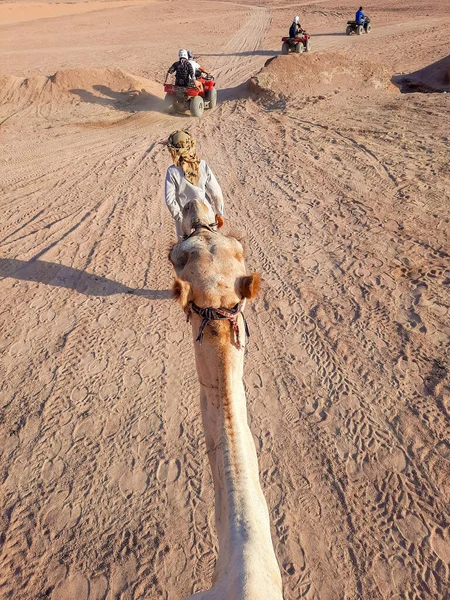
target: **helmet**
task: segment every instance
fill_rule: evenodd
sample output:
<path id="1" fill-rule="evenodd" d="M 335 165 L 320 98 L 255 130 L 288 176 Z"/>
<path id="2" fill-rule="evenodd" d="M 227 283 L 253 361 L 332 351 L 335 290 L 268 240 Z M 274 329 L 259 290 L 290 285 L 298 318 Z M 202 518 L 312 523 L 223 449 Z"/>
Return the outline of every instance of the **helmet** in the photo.
<path id="1" fill-rule="evenodd" d="M 189 59 L 193 59 L 193 54 L 191 50 L 187 50 L 187 54 Z"/>
<path id="2" fill-rule="evenodd" d="M 178 53 L 178 57 L 181 59 L 182 58 L 188 59 L 188 54 L 186 50 L 184 49 L 180 49 Z"/>
<path id="3" fill-rule="evenodd" d="M 299 22 L 299 16 L 295 16 L 294 21 L 297 25 Z"/>

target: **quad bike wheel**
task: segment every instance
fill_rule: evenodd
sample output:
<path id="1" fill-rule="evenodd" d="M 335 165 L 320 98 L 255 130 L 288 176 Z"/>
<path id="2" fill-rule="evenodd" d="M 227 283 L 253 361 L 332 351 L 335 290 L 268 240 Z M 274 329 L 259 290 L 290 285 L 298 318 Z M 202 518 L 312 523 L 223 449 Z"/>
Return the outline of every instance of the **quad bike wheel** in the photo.
<path id="1" fill-rule="evenodd" d="M 216 107 L 217 103 L 217 91 L 214 87 L 213 89 L 207 92 L 205 92 L 205 100 L 210 102 L 209 103 L 209 108 L 212 109 Z"/>
<path id="2" fill-rule="evenodd" d="M 287 42 L 283 42 L 282 47 L 282 53 L 283 55 L 287 55 L 289 52 L 289 44 Z"/>
<path id="3" fill-rule="evenodd" d="M 371 27 L 370 23 L 366 26 L 365 30 L 367 34 L 371 31 Z"/>
<path id="4" fill-rule="evenodd" d="M 352 30 L 351 26 L 347 26 L 346 31 L 346 35 L 351 35 L 352 31 Z"/>
<path id="5" fill-rule="evenodd" d="M 303 53 L 304 47 L 302 42 L 298 42 L 295 46 L 295 51 L 298 55 L 299 54 Z"/>
<path id="6" fill-rule="evenodd" d="M 169 113 L 175 112 L 174 111 L 174 107 L 173 96 L 166 94 L 164 100 L 164 112 Z"/>
<path id="7" fill-rule="evenodd" d="M 200 96 L 194 96 L 190 102 L 190 111 L 192 116 L 195 117 L 200 117 L 203 115 L 204 109 L 204 102 L 202 97 Z"/>
<path id="8" fill-rule="evenodd" d="M 360 24 L 357 28 L 357 35 L 362 35 L 364 31 L 364 27 L 361 25 Z"/>
<path id="9" fill-rule="evenodd" d="M 309 38 L 306 42 L 305 50 L 306 52 L 310 52 L 311 50 L 311 43 Z"/>

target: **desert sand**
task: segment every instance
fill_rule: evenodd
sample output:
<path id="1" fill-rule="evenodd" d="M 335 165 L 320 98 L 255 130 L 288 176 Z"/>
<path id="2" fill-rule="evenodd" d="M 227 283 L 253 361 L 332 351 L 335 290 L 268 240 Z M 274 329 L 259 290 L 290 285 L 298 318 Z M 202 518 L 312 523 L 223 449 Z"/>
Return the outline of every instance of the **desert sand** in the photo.
<path id="1" fill-rule="evenodd" d="M 212 482 L 204 443 L 191 333 L 179 306 L 169 298 L 173 272 L 166 255 L 175 238 L 174 226 L 163 199 L 163 180 L 171 158 L 161 142 L 175 129 L 188 128 L 224 188 L 227 230 L 244 235 L 247 268 L 262 275 L 261 296 L 245 310 L 251 333 L 245 363 L 248 416 L 258 454 L 261 484 L 268 503 L 275 551 L 281 569 L 285 600 L 445 600 L 448 596 L 450 569 L 450 446 L 449 437 L 450 231 L 449 90 L 450 4 L 410 0 L 364 4 L 374 27 L 369 35 L 345 37 L 345 24 L 358 6 L 348 3 L 218 2 L 142 0 L 95 2 L 11 2 L 0 4 L 0 452 L 0 598 L 19 600 L 179 600 L 209 587 L 217 553 Z M 162 113 L 162 81 L 180 46 L 190 48 L 215 75 L 220 93 L 218 107 L 200 119 Z M 281 41 L 295 13 L 312 36 L 311 54 L 280 56 Z"/>

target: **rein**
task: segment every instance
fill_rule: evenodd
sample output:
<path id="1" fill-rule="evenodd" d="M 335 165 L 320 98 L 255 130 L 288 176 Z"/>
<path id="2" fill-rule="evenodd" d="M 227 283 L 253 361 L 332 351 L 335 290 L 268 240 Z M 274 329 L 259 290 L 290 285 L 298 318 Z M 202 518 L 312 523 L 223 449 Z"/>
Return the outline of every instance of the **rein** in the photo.
<path id="1" fill-rule="evenodd" d="M 237 348 L 241 349 L 242 345 L 240 341 L 240 332 L 238 322 L 238 315 L 241 314 L 243 319 L 246 337 L 249 338 L 250 336 L 248 325 L 243 312 L 242 313 L 243 304 L 243 300 L 230 309 L 220 308 L 199 308 L 194 302 L 190 302 L 189 309 L 187 315 L 187 321 L 190 322 L 190 314 L 193 313 L 203 318 L 201 323 L 197 340 L 201 345 L 203 340 L 204 331 L 206 327 L 211 321 L 218 320 L 229 320 L 236 335 Z"/>

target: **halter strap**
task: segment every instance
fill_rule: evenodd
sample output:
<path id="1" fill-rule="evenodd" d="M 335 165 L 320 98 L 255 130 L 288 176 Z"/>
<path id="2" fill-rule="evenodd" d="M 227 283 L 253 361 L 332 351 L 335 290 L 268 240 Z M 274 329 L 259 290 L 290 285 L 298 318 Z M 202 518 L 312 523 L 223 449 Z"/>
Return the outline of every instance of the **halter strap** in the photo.
<path id="1" fill-rule="evenodd" d="M 236 335 L 237 347 L 242 348 L 240 340 L 240 332 L 238 322 L 238 315 L 241 314 L 243 319 L 246 337 L 249 338 L 250 336 L 248 325 L 243 312 L 242 313 L 243 302 L 241 301 L 232 308 L 231 309 L 219 308 L 200 308 L 193 302 L 190 303 L 189 309 L 187 315 L 187 321 L 190 321 L 190 313 L 194 313 L 203 318 L 202 319 L 197 340 L 201 345 L 203 340 L 204 331 L 206 327 L 211 321 L 218 320 L 229 320 Z"/>

